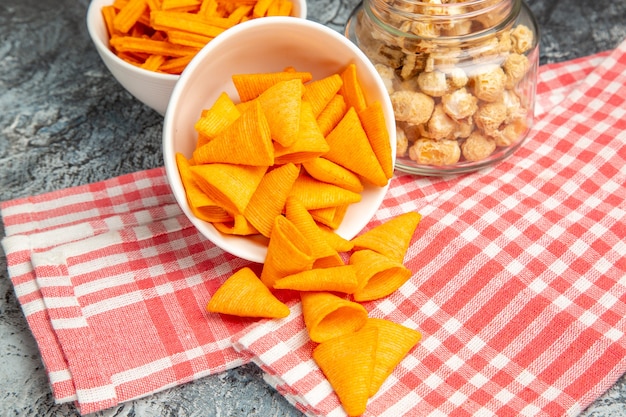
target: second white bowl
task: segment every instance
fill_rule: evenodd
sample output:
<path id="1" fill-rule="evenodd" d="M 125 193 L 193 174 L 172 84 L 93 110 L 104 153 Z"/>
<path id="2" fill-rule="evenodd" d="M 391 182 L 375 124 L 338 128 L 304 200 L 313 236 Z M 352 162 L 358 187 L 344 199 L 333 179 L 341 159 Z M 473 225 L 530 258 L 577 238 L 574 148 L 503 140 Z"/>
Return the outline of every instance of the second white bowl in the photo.
<path id="1" fill-rule="evenodd" d="M 92 0 L 89 6 L 86 19 L 88 32 L 102 61 L 119 83 L 132 95 L 147 106 L 164 116 L 173 89 L 180 77 L 179 75 L 161 73 L 144 69 L 126 62 L 115 54 L 109 47 L 109 38 L 101 11 L 103 7 L 113 4 L 113 0 Z M 292 17 L 306 19 L 307 9 L 306 0 L 291 0 L 293 4 Z"/>

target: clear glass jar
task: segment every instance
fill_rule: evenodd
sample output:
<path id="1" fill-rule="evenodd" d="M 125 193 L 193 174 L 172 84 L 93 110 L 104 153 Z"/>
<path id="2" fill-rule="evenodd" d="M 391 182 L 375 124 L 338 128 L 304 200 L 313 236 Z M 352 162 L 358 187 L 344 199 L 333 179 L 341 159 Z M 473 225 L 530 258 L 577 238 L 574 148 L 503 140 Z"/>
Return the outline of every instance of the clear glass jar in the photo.
<path id="1" fill-rule="evenodd" d="M 533 121 L 539 51 L 539 37 L 538 26 L 531 11 L 522 0 L 364 0 L 353 12 L 346 25 L 345 35 L 361 49 L 375 65 L 387 87 L 394 107 L 397 130 L 397 152 L 396 169 L 421 175 L 444 175 L 471 172 L 496 163 L 509 156 L 524 143 Z"/>

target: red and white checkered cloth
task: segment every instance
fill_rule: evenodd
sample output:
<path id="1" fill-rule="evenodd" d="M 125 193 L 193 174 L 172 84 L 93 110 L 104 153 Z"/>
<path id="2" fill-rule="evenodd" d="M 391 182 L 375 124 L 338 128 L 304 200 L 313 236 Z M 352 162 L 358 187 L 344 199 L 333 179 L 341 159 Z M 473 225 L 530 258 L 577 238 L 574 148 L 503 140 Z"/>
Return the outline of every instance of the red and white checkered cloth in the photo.
<path id="1" fill-rule="evenodd" d="M 155 169 L 43 195 L 2 203 L 2 212 L 7 235 L 2 243 L 7 257 L 9 274 L 19 301 L 36 340 L 57 402 L 75 401 L 83 415 L 243 364 L 241 356 L 232 349 L 231 336 L 245 328 L 248 323 L 236 320 L 229 322 L 205 313 L 204 307 L 211 294 L 230 273 L 248 263 L 220 250 L 200 236 L 179 209 L 167 183 L 163 169 Z"/>
<path id="2" fill-rule="evenodd" d="M 368 406 L 369 415 L 447 415 L 575 415 L 607 389 L 626 369 L 626 108 L 620 94 L 626 86 L 626 42 L 612 52 L 540 68 L 537 104 L 538 121 L 527 143 L 509 159 L 490 169 L 453 179 L 421 178 L 398 173 L 393 179 L 387 197 L 368 228 L 404 211 L 418 211 L 424 216 L 404 261 L 415 273 L 409 282 L 387 299 L 366 304 L 372 316 L 386 317 L 421 331 L 424 338 L 396 370 Z M 207 314 L 203 309 L 211 294 L 230 274 L 244 266 L 261 267 L 225 253 L 201 237 L 181 213 L 172 196 L 161 168 L 32 197 L 5 202 L 0 206 L 7 236 L 2 240 L 14 289 L 39 347 L 57 402 L 75 401 L 81 413 L 90 413 L 254 360 L 266 371 L 267 379 L 297 407 L 311 415 L 344 415 L 336 398 L 313 361 L 297 303 L 288 319 L 268 321 L 242 320 Z"/>

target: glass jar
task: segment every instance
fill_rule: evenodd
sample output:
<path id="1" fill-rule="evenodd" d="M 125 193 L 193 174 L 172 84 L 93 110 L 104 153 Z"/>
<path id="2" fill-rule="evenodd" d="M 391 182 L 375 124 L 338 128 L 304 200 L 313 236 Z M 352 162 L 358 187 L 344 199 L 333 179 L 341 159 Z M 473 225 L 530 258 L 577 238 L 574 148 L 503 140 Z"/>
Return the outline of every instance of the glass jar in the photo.
<path id="1" fill-rule="evenodd" d="M 346 25 L 345 35 L 361 49 L 376 66 L 389 92 L 394 109 L 397 129 L 397 151 L 396 168 L 401 171 L 422 175 L 444 175 L 471 172 L 496 163 L 509 156 L 524 143 L 533 121 L 539 51 L 539 37 L 538 26 L 531 11 L 522 0 L 364 0 L 353 12 Z"/>

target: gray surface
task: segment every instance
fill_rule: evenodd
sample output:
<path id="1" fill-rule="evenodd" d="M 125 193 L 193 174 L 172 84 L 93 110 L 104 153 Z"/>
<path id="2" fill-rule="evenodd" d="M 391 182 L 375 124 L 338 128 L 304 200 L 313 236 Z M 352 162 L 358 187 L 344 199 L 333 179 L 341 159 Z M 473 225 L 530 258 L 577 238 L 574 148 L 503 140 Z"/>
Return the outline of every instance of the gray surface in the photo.
<path id="1" fill-rule="evenodd" d="M 89 41 L 84 22 L 88 0 L 1 0 L 0 5 L 0 200 L 7 200 L 101 180 L 119 175 L 162 165 L 160 142 L 162 118 L 127 94 L 108 73 Z M 98 416 L 301 416 L 298 412 L 270 387 L 263 382 L 260 370 L 254 366 L 246 366 L 97 413 Z M 5 255 L 1 253 L 0 261 L 0 416 L 74 416 L 79 414 L 71 404 L 54 405 L 36 345 L 17 302 L 7 275 Z M 626 2 L 622 0 L 528 0 L 542 28 L 541 63 L 562 61 L 613 48 L 626 38 Z M 359 3 L 354 0 L 309 0 L 309 18 L 341 30 L 349 13 Z M 622 377 L 610 390 L 583 413 L 585 417 L 626 416 L 626 378 Z"/>

